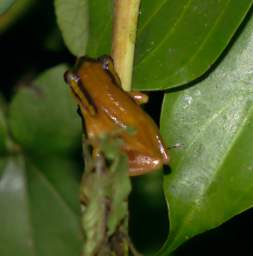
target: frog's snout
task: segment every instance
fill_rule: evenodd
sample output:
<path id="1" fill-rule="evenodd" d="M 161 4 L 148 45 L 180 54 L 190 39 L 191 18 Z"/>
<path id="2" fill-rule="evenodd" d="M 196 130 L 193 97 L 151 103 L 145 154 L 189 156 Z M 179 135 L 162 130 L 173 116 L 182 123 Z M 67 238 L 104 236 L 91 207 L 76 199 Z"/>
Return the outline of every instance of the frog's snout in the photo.
<path id="1" fill-rule="evenodd" d="M 79 79 L 79 77 L 72 72 L 73 71 L 67 70 L 64 74 L 64 80 L 68 85 L 72 85 L 71 84 L 73 81 L 77 83 Z"/>

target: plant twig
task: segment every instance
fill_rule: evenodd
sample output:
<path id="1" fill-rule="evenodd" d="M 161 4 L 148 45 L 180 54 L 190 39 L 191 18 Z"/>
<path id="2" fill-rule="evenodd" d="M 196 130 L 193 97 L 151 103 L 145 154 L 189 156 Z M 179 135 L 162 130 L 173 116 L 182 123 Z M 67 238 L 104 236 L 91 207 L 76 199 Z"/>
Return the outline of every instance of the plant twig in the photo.
<path id="1" fill-rule="evenodd" d="M 114 14 L 113 31 L 112 54 L 115 64 L 115 68 L 121 80 L 123 89 L 127 91 L 131 91 L 132 72 L 134 53 L 136 34 L 137 25 L 138 17 L 139 12 L 140 0 L 114 0 Z"/>
<path id="2" fill-rule="evenodd" d="M 140 255 L 134 248 L 128 236 L 128 203 L 127 199 L 131 189 L 130 179 L 128 175 L 128 163 L 127 156 L 121 152 L 121 141 L 108 134 L 99 138 L 97 145 L 101 157 L 91 158 L 85 142 L 83 142 L 86 164 L 86 170 L 84 174 L 81 186 L 81 202 L 83 207 L 82 218 L 82 225 L 85 236 L 85 242 L 83 251 L 83 255 L 88 256 L 116 256 L 128 256 L 129 248 L 134 255 Z M 115 68 L 121 79 L 123 88 L 127 91 L 131 89 L 132 68 L 133 64 L 135 39 L 140 0 L 115 0 L 114 24 L 112 54 L 115 64 Z"/>
<path id="3" fill-rule="evenodd" d="M 98 149 L 97 154 L 91 157 L 88 146 L 87 141 L 83 141 L 83 148 L 85 163 L 85 171 L 83 175 L 80 192 L 80 198 L 82 209 L 82 226 L 84 234 L 84 241 L 83 256 L 127 256 L 129 248 L 128 229 L 128 205 L 127 201 L 131 188 L 130 180 L 128 176 L 128 160 L 126 155 L 121 152 L 120 148 L 122 141 L 109 135 L 103 135 L 97 139 Z"/>

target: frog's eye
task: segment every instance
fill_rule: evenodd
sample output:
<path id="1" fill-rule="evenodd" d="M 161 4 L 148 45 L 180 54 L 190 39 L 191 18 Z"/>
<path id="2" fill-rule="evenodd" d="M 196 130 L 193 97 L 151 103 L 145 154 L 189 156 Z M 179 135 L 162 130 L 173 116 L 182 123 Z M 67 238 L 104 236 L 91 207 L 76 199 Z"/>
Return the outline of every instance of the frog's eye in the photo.
<path id="1" fill-rule="evenodd" d="M 113 72 L 114 70 L 114 64 L 113 59 L 109 56 L 106 55 L 101 57 L 100 56 L 99 60 L 102 64 L 104 70 L 109 70 L 107 71 Z"/>
<path id="2" fill-rule="evenodd" d="M 72 85 L 70 84 L 74 81 L 77 83 L 78 82 L 78 78 L 74 73 L 69 70 L 67 70 L 64 74 L 64 80 L 67 84 Z"/>
<path id="3" fill-rule="evenodd" d="M 109 71 L 109 73 L 113 76 L 114 80 L 117 85 L 121 86 L 121 82 L 119 77 L 115 70 L 114 66 L 114 62 L 111 56 L 108 56 L 106 55 L 101 57 L 100 56 L 99 60 L 102 64 L 103 69 L 107 71 Z"/>

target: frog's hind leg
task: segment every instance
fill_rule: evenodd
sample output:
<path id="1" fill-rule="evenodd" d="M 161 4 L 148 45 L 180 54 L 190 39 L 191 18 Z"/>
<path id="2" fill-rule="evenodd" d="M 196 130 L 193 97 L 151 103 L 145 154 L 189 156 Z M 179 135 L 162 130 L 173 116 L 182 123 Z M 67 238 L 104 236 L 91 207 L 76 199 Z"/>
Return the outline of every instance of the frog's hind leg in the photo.
<path id="1" fill-rule="evenodd" d="M 142 175 L 146 173 L 152 172 L 156 170 L 159 170 L 163 165 L 163 161 L 158 157 L 151 156 L 138 154 L 138 152 L 134 151 L 127 151 L 129 167 L 129 175 L 131 176 L 135 176 Z"/>
<path id="2" fill-rule="evenodd" d="M 136 103 L 140 105 L 143 104 L 147 103 L 149 99 L 148 95 L 141 92 L 135 91 L 131 92 L 129 92 L 130 96 L 134 99 Z"/>

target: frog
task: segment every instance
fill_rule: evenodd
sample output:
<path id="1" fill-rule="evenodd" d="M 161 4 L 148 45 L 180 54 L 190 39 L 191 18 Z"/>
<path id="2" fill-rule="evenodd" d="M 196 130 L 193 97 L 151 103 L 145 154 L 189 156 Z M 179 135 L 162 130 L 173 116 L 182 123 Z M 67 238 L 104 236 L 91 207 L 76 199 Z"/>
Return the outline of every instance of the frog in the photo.
<path id="1" fill-rule="evenodd" d="M 148 101 L 148 96 L 141 92 L 136 91 L 128 92 L 123 90 L 120 79 L 114 67 L 114 62 L 111 56 L 105 55 L 98 58 L 93 58 L 86 56 L 78 58 L 75 67 L 66 71 L 64 75 L 65 82 L 68 84 L 80 110 L 87 137 L 92 141 L 96 141 L 96 138 L 104 134 L 110 134 L 113 136 L 117 135 L 123 142 L 121 148 L 128 158 L 129 172 L 130 176 L 142 175 L 160 169 L 165 165 L 169 165 L 169 156 L 168 151 L 161 137 L 158 127 L 154 121 L 140 106 Z M 94 150 L 96 150 L 96 143 L 93 144 Z M 129 127 L 134 131 L 129 133 Z"/>

